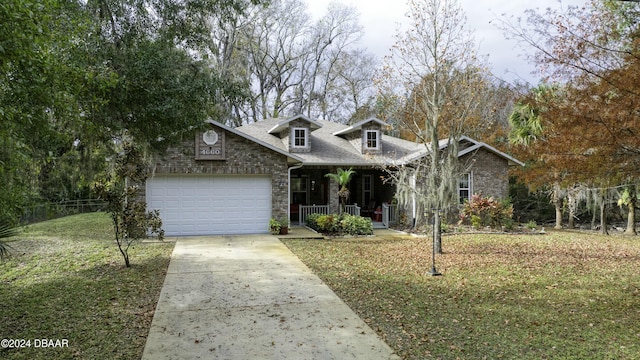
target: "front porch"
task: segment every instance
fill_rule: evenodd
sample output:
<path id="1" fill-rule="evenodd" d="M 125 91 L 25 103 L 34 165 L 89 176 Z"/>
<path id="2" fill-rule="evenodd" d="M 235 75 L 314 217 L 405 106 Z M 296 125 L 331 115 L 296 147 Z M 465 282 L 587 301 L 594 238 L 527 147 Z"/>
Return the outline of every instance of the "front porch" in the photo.
<path id="1" fill-rule="evenodd" d="M 397 220 L 397 206 L 394 204 L 383 203 L 379 211 L 375 210 L 371 216 L 374 229 L 380 229 L 389 228 L 390 224 L 395 224 Z M 291 219 L 291 225 L 305 226 L 306 217 L 311 214 L 330 214 L 330 205 L 298 205 L 297 220 Z M 361 209 L 357 204 L 345 205 L 345 213 L 356 216 L 361 216 Z"/>
<path id="2" fill-rule="evenodd" d="M 327 214 L 339 212 L 338 184 L 324 175 L 336 172 L 337 167 L 311 166 L 304 166 L 298 169 L 292 170 L 290 180 L 290 191 L 289 218 L 291 223 L 303 225 L 307 215 L 313 213 Z M 361 216 L 370 217 L 376 226 L 388 227 L 389 223 L 393 219 L 394 211 L 390 215 L 387 207 L 387 217 L 383 220 L 384 204 L 390 205 L 395 194 L 395 187 L 383 181 L 386 175 L 382 170 L 364 166 L 354 167 L 355 173 L 348 185 L 350 195 L 345 210 L 348 214 Z"/>

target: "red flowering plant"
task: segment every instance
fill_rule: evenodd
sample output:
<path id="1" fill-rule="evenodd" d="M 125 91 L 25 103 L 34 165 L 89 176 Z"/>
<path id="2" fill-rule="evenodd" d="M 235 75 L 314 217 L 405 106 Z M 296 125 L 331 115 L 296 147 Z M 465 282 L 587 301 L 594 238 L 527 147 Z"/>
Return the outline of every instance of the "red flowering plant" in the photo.
<path id="1" fill-rule="evenodd" d="M 491 197 L 484 197 L 480 194 L 473 194 L 469 200 L 465 201 L 460 217 L 461 217 L 461 222 L 471 223 L 472 226 L 476 228 L 488 226 L 496 228 L 511 222 L 513 211 L 513 206 L 507 201 L 499 201 Z"/>

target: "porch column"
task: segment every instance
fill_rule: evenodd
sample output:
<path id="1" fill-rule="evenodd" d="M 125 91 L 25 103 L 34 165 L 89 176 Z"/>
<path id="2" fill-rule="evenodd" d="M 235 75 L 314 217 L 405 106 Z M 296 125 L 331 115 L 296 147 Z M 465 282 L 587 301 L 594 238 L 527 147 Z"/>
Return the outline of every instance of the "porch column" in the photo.
<path id="1" fill-rule="evenodd" d="M 339 190 L 339 185 L 337 181 L 336 181 L 332 178 L 331 177 L 329 181 L 328 198 L 329 212 L 332 213 L 336 213 L 336 215 L 339 211 L 340 200 L 337 194 Z"/>

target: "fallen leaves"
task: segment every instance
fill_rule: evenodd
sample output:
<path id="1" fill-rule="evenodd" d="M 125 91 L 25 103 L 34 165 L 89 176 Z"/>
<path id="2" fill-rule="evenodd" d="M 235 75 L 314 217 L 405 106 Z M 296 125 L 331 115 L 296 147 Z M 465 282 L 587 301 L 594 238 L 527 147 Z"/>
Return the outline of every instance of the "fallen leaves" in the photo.
<path id="1" fill-rule="evenodd" d="M 633 359 L 640 357 L 637 331 L 628 331 L 640 324 L 640 295 L 636 284 L 640 283 L 640 243 L 635 239 L 557 232 L 549 232 L 546 236 L 480 235 L 458 235 L 443 237 L 444 254 L 436 257 L 437 269 L 445 275 L 434 279 L 425 275 L 431 266 L 431 240 L 418 238 L 396 239 L 371 238 L 335 241 L 309 241 L 287 240 L 286 244 L 376 331 L 402 357 L 407 359 L 438 358 L 512 358 L 531 359 L 560 357 Z M 612 323 L 595 319 L 616 319 Z M 592 345 L 598 343 L 608 344 L 600 347 Z"/>

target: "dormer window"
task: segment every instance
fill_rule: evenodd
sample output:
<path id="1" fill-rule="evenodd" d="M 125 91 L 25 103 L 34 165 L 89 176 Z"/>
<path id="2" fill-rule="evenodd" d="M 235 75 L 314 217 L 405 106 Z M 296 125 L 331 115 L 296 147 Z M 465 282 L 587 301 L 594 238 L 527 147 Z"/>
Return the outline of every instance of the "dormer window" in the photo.
<path id="1" fill-rule="evenodd" d="M 292 147 L 295 148 L 304 148 L 308 147 L 308 129 L 306 128 L 292 128 L 291 132 L 293 133 L 291 134 L 292 140 Z"/>
<path id="2" fill-rule="evenodd" d="M 377 130 L 365 130 L 365 149 L 370 150 L 378 150 L 380 147 L 379 131 Z"/>

